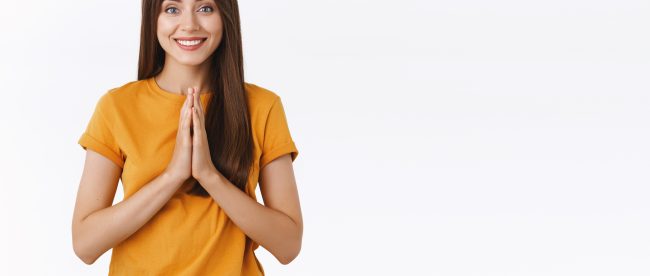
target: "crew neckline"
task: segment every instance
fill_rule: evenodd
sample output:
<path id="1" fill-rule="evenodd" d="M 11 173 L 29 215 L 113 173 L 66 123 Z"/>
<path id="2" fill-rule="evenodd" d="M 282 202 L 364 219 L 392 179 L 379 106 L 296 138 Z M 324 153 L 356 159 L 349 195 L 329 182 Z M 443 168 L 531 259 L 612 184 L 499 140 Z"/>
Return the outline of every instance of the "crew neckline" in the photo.
<path id="1" fill-rule="evenodd" d="M 155 80 L 155 77 L 150 77 L 147 81 L 149 88 L 157 94 L 162 96 L 168 99 L 176 101 L 183 101 L 188 97 L 184 94 L 179 94 L 167 91 L 163 89 L 159 86 Z M 208 97 L 212 93 L 207 93 L 209 92 L 205 90 L 200 92 L 199 96 L 203 99 Z"/>

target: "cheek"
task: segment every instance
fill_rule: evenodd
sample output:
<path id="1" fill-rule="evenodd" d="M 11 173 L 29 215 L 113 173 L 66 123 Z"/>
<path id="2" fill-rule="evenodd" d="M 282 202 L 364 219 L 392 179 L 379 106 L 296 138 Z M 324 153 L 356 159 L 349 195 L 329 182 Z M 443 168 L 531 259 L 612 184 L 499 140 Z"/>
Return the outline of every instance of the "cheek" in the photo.
<path id="1" fill-rule="evenodd" d="M 209 33 L 213 36 L 220 37 L 222 32 L 223 26 L 222 28 L 222 23 L 219 17 L 209 17 L 211 18 L 207 18 L 202 22 L 202 26 L 204 26 L 204 30 Z"/>
<path id="2" fill-rule="evenodd" d="M 159 19 L 157 23 L 157 35 L 159 40 L 161 44 L 169 42 L 169 38 L 173 32 L 174 28 L 173 29 L 174 23 L 169 21 L 170 20 L 165 20 Z"/>

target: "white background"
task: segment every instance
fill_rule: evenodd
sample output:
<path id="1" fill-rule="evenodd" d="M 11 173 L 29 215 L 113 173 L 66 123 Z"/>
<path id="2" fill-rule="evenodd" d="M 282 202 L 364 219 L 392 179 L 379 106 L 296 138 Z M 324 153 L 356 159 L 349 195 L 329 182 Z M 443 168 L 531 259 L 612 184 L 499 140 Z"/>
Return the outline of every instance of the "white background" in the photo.
<path id="1" fill-rule="evenodd" d="M 246 79 L 281 95 L 292 135 L 301 153 L 294 163 L 305 226 L 302 251 L 296 260 L 285 267 L 262 247 L 256 253 L 269 275 L 650 275 L 650 259 L 650 145 L 650 1 L 617 0 L 486 1 L 466 0 L 416 1 L 275 1 L 240 1 Z M 107 275 L 110 251 L 89 267 L 79 260 L 72 251 L 71 220 L 85 153 L 77 143 L 100 96 L 109 89 L 136 79 L 140 23 L 140 1 L 3 1 L 0 53 L 1 114 L 0 275 Z M 116 203 L 122 198 L 120 185 Z"/>

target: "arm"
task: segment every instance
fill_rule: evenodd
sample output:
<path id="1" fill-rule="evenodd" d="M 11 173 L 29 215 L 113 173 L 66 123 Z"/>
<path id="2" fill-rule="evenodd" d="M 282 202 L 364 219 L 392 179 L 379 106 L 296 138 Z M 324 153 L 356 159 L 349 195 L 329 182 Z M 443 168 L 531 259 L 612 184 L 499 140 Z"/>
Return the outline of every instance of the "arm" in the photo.
<path id="1" fill-rule="evenodd" d="M 213 171 L 207 176 L 201 178 L 200 182 L 236 225 L 249 237 L 268 250 L 283 264 L 288 264 L 297 256 L 301 248 L 303 228 L 302 218 L 295 178 L 293 170 L 291 157 L 287 154 L 272 161 L 262 168 L 260 176 L 260 186 L 264 201 L 266 205 L 262 205 L 230 183 L 226 178 L 217 171 Z"/>
<path id="2" fill-rule="evenodd" d="M 127 238 L 139 229 L 157 213 L 178 189 L 183 182 L 174 179 L 166 173 L 160 175 L 139 190 L 129 198 L 115 205 L 111 206 L 114 198 L 121 170 L 116 164 L 98 153 L 88 149 L 81 181 L 78 191 L 72 222 L 73 248 L 76 255 L 87 264 L 92 264 L 104 253 Z"/>

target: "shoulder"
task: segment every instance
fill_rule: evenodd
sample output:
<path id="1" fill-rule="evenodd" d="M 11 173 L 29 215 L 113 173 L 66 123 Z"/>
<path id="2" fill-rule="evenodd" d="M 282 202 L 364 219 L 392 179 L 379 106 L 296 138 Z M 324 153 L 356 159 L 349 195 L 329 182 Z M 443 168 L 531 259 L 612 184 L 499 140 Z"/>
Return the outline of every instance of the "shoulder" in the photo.
<path id="1" fill-rule="evenodd" d="M 98 107 L 105 109 L 110 109 L 114 110 L 117 108 L 123 108 L 127 107 L 128 103 L 132 103 L 135 96 L 138 91 L 142 91 L 142 89 L 145 89 L 146 84 L 146 80 L 137 80 L 125 83 L 119 86 L 110 88 L 101 95 L 98 102 Z"/>
<path id="2" fill-rule="evenodd" d="M 116 100 L 133 97 L 137 92 L 145 90 L 147 85 L 146 80 L 138 80 L 134 81 L 131 81 L 119 86 L 108 89 L 106 93 L 107 97 L 111 97 Z"/>
<path id="3" fill-rule="evenodd" d="M 280 101 L 280 96 L 275 92 L 267 88 L 251 83 L 244 83 L 244 84 L 249 106 L 250 111 L 267 111 L 278 101 Z"/>

